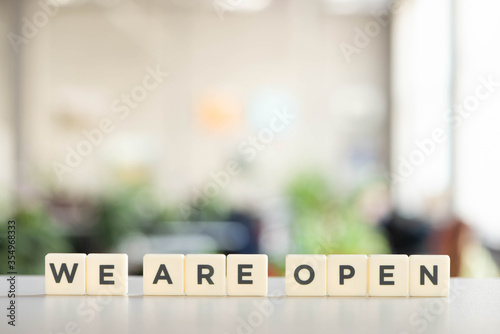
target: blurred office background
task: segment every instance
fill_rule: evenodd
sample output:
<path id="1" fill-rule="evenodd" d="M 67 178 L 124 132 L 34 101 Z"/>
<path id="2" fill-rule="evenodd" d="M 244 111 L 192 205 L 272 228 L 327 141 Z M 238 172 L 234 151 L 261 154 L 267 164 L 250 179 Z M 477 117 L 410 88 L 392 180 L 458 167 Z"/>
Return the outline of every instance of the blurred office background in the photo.
<path id="1" fill-rule="evenodd" d="M 500 187 L 500 113 L 500 47 L 496 41 L 500 28 L 500 2 L 483 0 L 103 0 L 0 0 L 0 247 L 5 255 L 7 219 L 17 219 L 18 273 L 43 274 L 43 258 L 47 252 L 124 252 L 129 254 L 131 274 L 141 274 L 144 253 L 268 253 L 271 275 L 283 275 L 284 256 L 289 253 L 364 253 L 449 254 L 452 258 L 452 276 L 497 277 L 500 260 L 500 211 L 496 204 Z M 0 272 L 6 272 L 5 260 L 0 262 Z"/>

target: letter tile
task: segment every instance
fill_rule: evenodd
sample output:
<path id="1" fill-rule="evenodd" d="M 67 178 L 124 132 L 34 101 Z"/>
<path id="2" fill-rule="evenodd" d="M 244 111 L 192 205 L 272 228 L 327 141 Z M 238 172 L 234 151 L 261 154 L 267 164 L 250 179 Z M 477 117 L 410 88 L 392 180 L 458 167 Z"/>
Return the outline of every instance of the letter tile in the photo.
<path id="1" fill-rule="evenodd" d="M 184 295 L 184 264 L 185 256 L 182 254 L 146 254 L 143 259 L 143 287 L 144 295 Z"/>
<path id="2" fill-rule="evenodd" d="M 226 294 L 226 256 L 221 254 L 188 254 L 185 258 L 185 291 L 186 295 L 196 295 L 200 296 L 204 295 L 217 296 L 222 296 Z"/>
<path id="3" fill-rule="evenodd" d="M 86 261 L 87 255 L 78 253 L 48 253 L 45 258 L 45 290 L 46 294 L 55 295 L 84 295 L 86 292 Z"/>
<path id="4" fill-rule="evenodd" d="M 327 280 L 326 259 L 326 255 L 300 255 L 290 254 L 286 256 L 286 275 L 285 279 L 286 289 L 286 294 L 289 296 L 325 296 L 327 288 Z"/>
<path id="5" fill-rule="evenodd" d="M 368 292 L 370 296 L 408 296 L 409 292 L 409 260 L 407 255 L 371 255 L 369 258 L 369 290 Z"/>
<path id="6" fill-rule="evenodd" d="M 231 254 L 227 256 L 227 294 L 233 296 L 266 296 L 268 287 L 268 256 L 263 254 L 248 255 Z"/>
<path id="7" fill-rule="evenodd" d="M 448 255 L 411 255 L 409 259 L 410 263 L 410 296 L 440 296 L 444 297 L 449 295 L 450 283 L 450 259 Z"/>
<path id="8" fill-rule="evenodd" d="M 328 296 L 367 296 L 368 278 L 368 259 L 366 255 L 327 255 L 328 281 Z"/>
<path id="9" fill-rule="evenodd" d="M 87 257 L 87 293 L 90 295 L 126 295 L 128 291 L 128 256 L 125 254 L 89 254 Z"/>

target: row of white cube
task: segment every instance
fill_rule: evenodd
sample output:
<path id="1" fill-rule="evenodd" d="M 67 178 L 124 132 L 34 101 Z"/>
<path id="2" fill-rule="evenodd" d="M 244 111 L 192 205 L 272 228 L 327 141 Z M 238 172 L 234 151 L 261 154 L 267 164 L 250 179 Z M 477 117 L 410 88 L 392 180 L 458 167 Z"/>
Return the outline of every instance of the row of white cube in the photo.
<path id="1" fill-rule="evenodd" d="M 378 255 L 328 255 L 287 255 L 286 260 L 286 294 L 290 296 L 408 296 L 430 297 L 448 296 L 450 287 L 450 258 L 446 255 Z M 308 284 L 302 284 L 311 279 L 312 272 L 314 275 L 314 280 Z"/>
<path id="2" fill-rule="evenodd" d="M 444 296 L 449 295 L 450 279 L 450 258 L 445 255 L 377 255 L 297 255 L 286 256 L 286 295 L 291 296 Z M 254 255 L 190 254 L 146 254 L 143 260 L 143 289 L 145 295 L 158 295 L 263 296 L 267 295 L 268 271 L 268 262 L 267 255 L 259 254 Z M 76 295 L 126 295 L 128 288 L 128 258 L 126 254 L 63 254 L 54 253 L 46 255 L 46 266 L 45 285 L 47 294 Z"/>

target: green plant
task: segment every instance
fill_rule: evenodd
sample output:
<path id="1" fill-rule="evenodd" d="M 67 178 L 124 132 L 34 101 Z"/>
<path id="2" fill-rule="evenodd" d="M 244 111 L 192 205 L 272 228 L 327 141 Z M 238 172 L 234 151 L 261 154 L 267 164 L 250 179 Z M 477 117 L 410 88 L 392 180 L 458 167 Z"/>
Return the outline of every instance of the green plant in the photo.
<path id="1" fill-rule="evenodd" d="M 220 221 L 226 219 L 230 211 L 228 203 L 219 197 L 209 198 L 196 199 L 192 200 L 189 212 L 189 215 L 181 216 L 178 218 L 182 221 L 189 221 L 193 222 L 206 221 Z"/>
<path id="2" fill-rule="evenodd" d="M 13 216 L 16 222 L 16 270 L 18 274 L 41 274 L 44 272 L 45 256 L 47 253 L 56 252 L 64 253 L 73 251 L 72 247 L 67 241 L 64 235 L 42 206 L 37 206 L 23 207 Z M 7 229 L 6 224 L 9 218 L 3 218 L 2 222 L 0 238 L 0 255 L 5 258 L 0 261 L 0 274 L 5 274 L 9 271 L 7 267 L 7 252 L 6 233 Z"/>
<path id="3" fill-rule="evenodd" d="M 301 174 L 293 180 L 288 188 L 288 192 L 294 216 L 293 232 L 297 247 L 295 251 L 303 253 L 342 254 L 357 254 L 383 253 L 388 251 L 388 245 L 384 235 L 374 228 L 372 224 L 364 219 L 357 208 L 357 194 L 341 195 L 334 192 L 327 179 L 319 173 L 311 172 L 306 172 Z"/>
<path id="4" fill-rule="evenodd" d="M 99 201 L 96 210 L 97 214 L 96 221 L 91 232 L 92 236 L 92 244 L 95 249 L 99 249 L 105 251 L 117 245 L 125 236 L 135 233 L 148 234 L 155 233 L 158 227 L 162 224 L 172 221 L 174 216 L 164 203 L 159 203 L 158 199 L 149 187 L 142 186 L 140 187 L 131 187 L 120 189 L 116 189 L 112 192 L 104 196 Z"/>

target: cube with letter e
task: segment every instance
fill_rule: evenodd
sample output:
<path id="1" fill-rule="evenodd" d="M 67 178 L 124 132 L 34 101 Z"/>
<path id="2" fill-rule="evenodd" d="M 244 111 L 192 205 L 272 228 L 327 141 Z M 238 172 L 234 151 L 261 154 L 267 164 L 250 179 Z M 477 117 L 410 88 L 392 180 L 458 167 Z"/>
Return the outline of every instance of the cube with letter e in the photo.
<path id="1" fill-rule="evenodd" d="M 408 296 L 409 292 L 409 260 L 407 255 L 371 255 L 369 258 L 369 290 L 368 292 L 370 296 Z"/>
<path id="2" fill-rule="evenodd" d="M 87 293 L 90 295 L 126 295 L 128 291 L 128 256 L 125 254 L 89 254 L 87 257 Z"/>
<path id="3" fill-rule="evenodd" d="M 227 294 L 231 296 L 263 296 L 267 295 L 268 285 L 268 259 L 267 255 L 261 254 L 231 254 L 227 256 Z"/>

